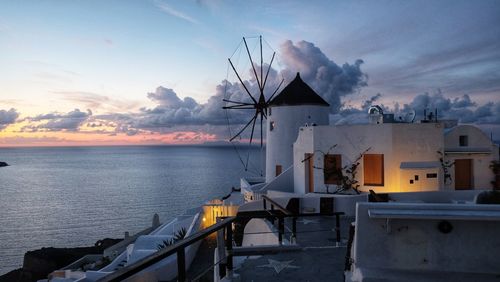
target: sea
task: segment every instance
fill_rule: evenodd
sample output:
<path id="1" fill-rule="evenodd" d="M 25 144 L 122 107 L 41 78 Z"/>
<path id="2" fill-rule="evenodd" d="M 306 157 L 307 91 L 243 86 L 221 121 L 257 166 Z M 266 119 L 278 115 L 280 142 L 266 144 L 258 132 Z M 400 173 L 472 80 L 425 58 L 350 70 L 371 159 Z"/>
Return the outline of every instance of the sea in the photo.
<path id="1" fill-rule="evenodd" d="M 234 148 L 230 146 L 212 146 L 192 145 L 188 146 L 60 147 L 0 148 L 0 161 L 7 162 L 10 166 L 0 168 L 0 275 L 22 266 L 24 252 L 45 247 L 65 247 L 92 246 L 97 241 L 104 238 L 123 238 L 125 230 L 133 234 L 151 225 L 154 213 L 158 213 L 161 222 L 165 222 L 191 208 L 197 207 L 214 198 L 220 198 L 229 193 L 232 187 L 239 187 L 239 178 L 247 176 L 258 176 L 261 171 L 262 150 L 258 148 Z M 248 155 L 250 164 L 245 171 L 244 164 Z"/>

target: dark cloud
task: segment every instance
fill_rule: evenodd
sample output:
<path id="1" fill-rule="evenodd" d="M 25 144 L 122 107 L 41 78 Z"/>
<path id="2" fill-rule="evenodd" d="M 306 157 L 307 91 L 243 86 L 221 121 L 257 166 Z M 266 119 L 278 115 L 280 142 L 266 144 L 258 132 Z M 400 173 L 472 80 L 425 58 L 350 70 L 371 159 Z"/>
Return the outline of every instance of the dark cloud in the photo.
<path id="1" fill-rule="evenodd" d="M 353 64 L 344 63 L 340 66 L 330 59 L 317 47 L 312 43 L 305 41 L 300 41 L 295 44 L 289 40 L 282 44 L 281 49 L 282 60 L 287 67 L 284 71 L 286 77 L 291 77 L 296 72 L 300 72 L 302 77 L 313 89 L 330 103 L 332 113 L 338 113 L 342 105 L 341 98 L 350 94 L 354 93 L 362 87 L 367 85 L 367 75 L 361 71 L 361 66 L 364 62 L 359 59 Z"/>
<path id="2" fill-rule="evenodd" d="M 380 105 L 386 113 L 394 113 L 397 120 L 410 112 L 415 111 L 416 115 L 416 120 L 424 119 L 424 109 L 428 113 L 437 110 L 438 114 L 438 119 L 449 119 L 458 120 L 459 123 L 473 123 L 481 125 L 496 125 L 500 124 L 500 102 L 490 102 L 480 105 L 472 100 L 468 94 L 461 97 L 449 98 L 440 90 L 432 94 L 426 93 L 415 96 L 412 101 L 401 106 L 397 103 L 392 107 Z M 368 123 L 367 109 L 375 103 L 382 95 L 378 94 L 364 102 L 361 109 L 351 107 L 343 108 L 340 113 L 332 116 L 332 123 L 339 124 L 347 124 Z"/>
<path id="3" fill-rule="evenodd" d="M 30 125 L 23 127 L 22 131 L 60 131 L 64 130 L 71 131 L 77 131 L 82 124 L 91 116 L 92 116 L 92 112 L 88 109 L 87 112 L 80 111 L 79 109 L 76 109 L 67 113 L 57 113 L 57 112 L 46 114 L 39 115 L 34 117 L 30 117 L 25 120 L 33 122 L 41 122 L 40 124 L 34 125 Z"/>
<path id="4" fill-rule="evenodd" d="M 478 105 L 477 103 L 472 101 L 469 95 L 463 95 L 462 97 L 453 99 L 446 97 L 439 89 L 436 93 L 432 94 L 427 93 L 418 95 L 408 104 L 404 105 L 403 110 L 415 109 L 418 118 L 423 118 L 423 113 L 424 109 L 432 111 L 437 110 L 438 112 L 438 117 L 442 119 L 455 119 L 462 123 L 493 124 L 500 123 L 500 102 L 495 103 L 491 102 L 482 105 Z"/>
<path id="5" fill-rule="evenodd" d="M 6 129 L 5 128 L 9 125 L 15 123 L 19 116 L 19 113 L 13 108 L 9 109 L 11 110 L 0 110 L 0 130 Z"/>
<path id="6" fill-rule="evenodd" d="M 382 95 L 379 93 L 377 93 L 377 94 L 371 97 L 367 100 L 363 102 L 362 107 L 361 105 L 362 110 L 366 110 L 376 102 Z"/>

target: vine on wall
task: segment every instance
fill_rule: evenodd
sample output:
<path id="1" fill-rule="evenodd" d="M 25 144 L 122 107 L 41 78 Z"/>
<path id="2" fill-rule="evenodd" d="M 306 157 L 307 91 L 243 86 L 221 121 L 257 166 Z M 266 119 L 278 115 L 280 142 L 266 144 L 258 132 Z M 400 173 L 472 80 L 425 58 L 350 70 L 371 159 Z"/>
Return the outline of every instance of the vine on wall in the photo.
<path id="1" fill-rule="evenodd" d="M 444 160 L 444 153 L 440 151 L 436 151 L 439 155 L 439 159 L 444 175 L 444 183 L 445 185 L 449 185 L 452 184 L 453 181 L 450 173 L 449 170 L 454 164 L 454 162 Z"/>
<path id="2" fill-rule="evenodd" d="M 337 194 L 338 193 L 343 193 L 347 194 L 351 192 L 360 193 L 358 189 L 360 187 L 359 182 L 356 178 L 361 159 L 365 153 L 371 149 L 371 146 L 358 155 L 358 156 L 355 160 L 348 164 L 344 166 L 339 168 L 330 169 L 313 165 L 314 169 L 322 170 L 324 174 L 324 178 L 327 179 L 333 177 L 338 180 L 338 184 L 336 186 L 336 190 L 330 193 L 330 185 L 326 183 L 324 184 L 327 193 Z M 324 158 L 331 153 L 331 151 L 338 145 L 336 144 L 331 146 L 326 153 L 320 150 L 314 151 L 312 155 L 301 161 L 303 162 L 314 157 L 316 153 L 320 153 Z"/>

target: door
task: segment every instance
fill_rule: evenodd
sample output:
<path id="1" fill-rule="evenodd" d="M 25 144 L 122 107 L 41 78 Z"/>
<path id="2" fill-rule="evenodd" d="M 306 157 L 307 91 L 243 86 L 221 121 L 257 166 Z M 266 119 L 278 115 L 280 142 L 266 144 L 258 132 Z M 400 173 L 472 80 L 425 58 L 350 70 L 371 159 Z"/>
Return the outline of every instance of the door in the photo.
<path id="1" fill-rule="evenodd" d="M 458 190 L 468 190 L 473 189 L 473 176 L 472 163 L 472 159 L 456 159 L 454 164 L 455 170 L 455 189 Z"/>
<path id="2" fill-rule="evenodd" d="M 314 163 L 313 154 L 306 153 L 305 156 L 304 169 L 305 167 L 305 178 L 306 192 L 310 193 L 314 192 Z"/>
<path id="3" fill-rule="evenodd" d="M 275 176 L 279 176 L 282 172 L 282 166 L 280 165 L 276 165 L 276 171 L 275 175 L 276 174 Z"/>

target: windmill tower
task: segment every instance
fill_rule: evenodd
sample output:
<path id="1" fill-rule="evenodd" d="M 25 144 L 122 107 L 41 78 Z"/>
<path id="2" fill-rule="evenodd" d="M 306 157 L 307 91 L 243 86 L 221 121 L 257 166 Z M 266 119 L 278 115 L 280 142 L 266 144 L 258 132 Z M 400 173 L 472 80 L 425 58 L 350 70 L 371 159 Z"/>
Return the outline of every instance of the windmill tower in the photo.
<path id="1" fill-rule="evenodd" d="M 268 183 L 293 164 L 293 144 L 296 140 L 298 136 L 299 128 L 303 126 L 329 125 L 329 104 L 301 79 L 298 72 L 296 78 L 288 84 L 276 97 L 269 102 L 267 115 L 266 144 L 266 182 Z"/>

